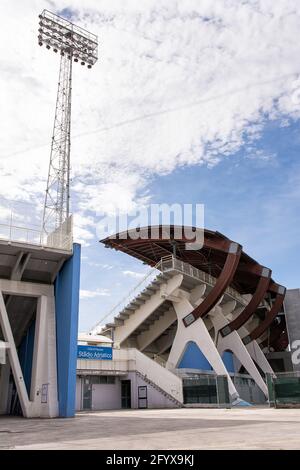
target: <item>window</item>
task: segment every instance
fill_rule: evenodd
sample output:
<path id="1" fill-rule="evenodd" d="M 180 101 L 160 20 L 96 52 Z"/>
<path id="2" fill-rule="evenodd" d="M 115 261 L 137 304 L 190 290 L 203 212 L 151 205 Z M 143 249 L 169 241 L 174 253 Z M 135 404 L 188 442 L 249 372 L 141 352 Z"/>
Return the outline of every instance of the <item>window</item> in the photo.
<path id="1" fill-rule="evenodd" d="M 103 376 L 99 375 L 101 376 L 90 376 L 90 383 L 94 384 L 92 385 L 97 385 L 102 384 L 100 385 L 107 384 L 114 384 L 115 382 L 115 377 L 113 376 Z"/>

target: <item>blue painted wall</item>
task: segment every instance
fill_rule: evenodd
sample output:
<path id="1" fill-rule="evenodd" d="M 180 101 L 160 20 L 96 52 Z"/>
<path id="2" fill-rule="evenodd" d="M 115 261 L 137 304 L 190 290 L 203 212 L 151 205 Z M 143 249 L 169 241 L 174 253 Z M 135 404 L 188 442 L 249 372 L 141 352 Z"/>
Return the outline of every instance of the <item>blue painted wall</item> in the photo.
<path id="1" fill-rule="evenodd" d="M 28 395 L 29 397 L 30 395 L 31 382 L 32 368 L 33 354 L 34 346 L 35 324 L 35 319 L 31 323 L 29 327 L 25 336 L 24 336 L 18 349 L 18 353 L 20 364 L 22 371 Z"/>
<path id="2" fill-rule="evenodd" d="M 178 367 L 181 368 L 196 369 L 200 369 L 209 371 L 213 369 L 210 364 L 204 355 L 198 347 L 195 342 L 189 341 L 187 347 L 181 360 Z M 235 372 L 234 368 L 233 357 L 232 352 L 226 351 L 222 354 L 222 359 L 226 368 L 228 372 Z"/>
<path id="3" fill-rule="evenodd" d="M 181 368 L 201 369 L 204 370 L 212 370 L 212 367 L 196 344 L 190 340 L 187 345 L 186 349 L 178 367 Z"/>
<path id="4" fill-rule="evenodd" d="M 79 295 L 80 281 L 80 262 L 81 246 L 78 244 L 73 244 L 73 256 L 65 262 L 56 279 L 55 284 L 56 329 L 57 343 L 57 363 L 58 385 L 59 416 L 64 417 L 72 417 L 75 413 L 76 383 L 77 342 L 78 332 Z"/>
<path id="5" fill-rule="evenodd" d="M 222 356 L 222 359 L 226 368 L 228 372 L 233 373 L 235 372 L 234 367 L 233 357 L 233 353 L 229 351 L 225 351 Z"/>

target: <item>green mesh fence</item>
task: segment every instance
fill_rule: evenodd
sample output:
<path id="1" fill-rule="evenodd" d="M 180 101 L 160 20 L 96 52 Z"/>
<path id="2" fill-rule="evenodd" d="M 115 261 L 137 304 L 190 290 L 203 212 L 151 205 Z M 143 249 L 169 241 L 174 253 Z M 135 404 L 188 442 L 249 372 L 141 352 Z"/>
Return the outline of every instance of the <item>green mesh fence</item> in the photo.
<path id="1" fill-rule="evenodd" d="M 299 372 L 290 372 L 292 373 L 277 374 L 273 376 L 270 374 L 267 375 L 267 381 L 269 393 L 269 400 L 270 404 L 276 407 L 283 405 L 295 405 L 300 406 L 300 376 Z"/>

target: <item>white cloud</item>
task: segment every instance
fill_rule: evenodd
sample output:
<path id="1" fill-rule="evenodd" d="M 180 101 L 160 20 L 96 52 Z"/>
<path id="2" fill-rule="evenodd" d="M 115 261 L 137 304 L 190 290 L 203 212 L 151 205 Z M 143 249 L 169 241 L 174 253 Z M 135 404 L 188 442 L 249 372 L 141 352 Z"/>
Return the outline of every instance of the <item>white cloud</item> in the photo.
<path id="1" fill-rule="evenodd" d="M 121 272 L 126 276 L 128 276 L 138 279 L 143 279 L 141 278 L 145 277 L 145 273 L 142 273 L 129 270 L 125 270 Z"/>
<path id="2" fill-rule="evenodd" d="M 116 266 L 105 263 L 101 263 L 90 261 L 89 260 L 87 264 L 92 267 L 101 268 L 106 270 L 110 270 L 114 268 Z"/>
<path id="3" fill-rule="evenodd" d="M 100 60 L 91 71 L 79 66 L 74 67 L 72 140 L 72 189 L 73 211 L 79 213 L 75 227 L 76 239 L 88 245 L 95 235 L 92 213 L 104 211 L 112 213 L 116 205 L 121 211 L 129 211 L 149 202 L 147 187 L 149 177 L 170 172 L 183 165 L 199 164 L 216 165 L 222 157 L 239 149 L 247 139 L 252 142 L 260 136 L 266 120 L 280 118 L 284 123 L 300 116 L 299 103 L 295 98 L 295 85 L 300 75 L 299 60 L 300 46 L 297 40 L 300 24 L 300 5 L 298 0 L 255 0 L 251 1 L 171 0 L 113 0 L 72 0 L 72 8 L 76 13 L 76 22 L 100 36 Z M 2 0 L 0 7 L 2 22 L 0 48 L 0 116 L 1 120 L 0 163 L 1 178 L 0 195 L 16 200 L 34 201 L 40 214 L 46 182 L 59 61 L 56 55 L 37 45 L 37 16 L 43 8 L 60 11 L 71 4 L 66 0 L 14 0 Z"/>
<path id="4" fill-rule="evenodd" d="M 102 289 L 90 290 L 80 289 L 80 299 L 91 299 L 99 297 L 108 296 L 110 296 L 110 294 L 108 290 L 106 289 Z"/>
<path id="5" fill-rule="evenodd" d="M 84 246 L 89 246 L 89 242 L 94 238 L 95 228 L 95 222 L 93 218 L 89 216 L 85 216 L 80 212 L 76 212 L 74 215 L 73 226 L 73 230 L 74 240 L 80 243 Z"/>
<path id="6" fill-rule="evenodd" d="M 255 160 L 257 161 L 259 165 L 264 165 L 268 164 L 268 165 L 277 163 L 277 157 L 276 153 L 271 152 L 267 152 L 261 149 L 253 149 L 249 146 L 248 151 L 246 157 L 247 158 L 251 160 Z"/>

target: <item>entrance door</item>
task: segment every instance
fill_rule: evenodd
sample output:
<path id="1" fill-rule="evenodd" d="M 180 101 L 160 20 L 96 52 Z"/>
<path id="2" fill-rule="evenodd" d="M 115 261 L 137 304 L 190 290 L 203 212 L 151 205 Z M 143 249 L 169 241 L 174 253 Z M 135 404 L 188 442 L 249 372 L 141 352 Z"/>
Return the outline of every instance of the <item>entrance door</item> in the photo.
<path id="1" fill-rule="evenodd" d="M 122 408 L 127 408 L 125 409 L 131 408 L 131 380 L 122 380 L 121 383 L 121 404 Z"/>
<path id="2" fill-rule="evenodd" d="M 88 378 L 84 378 L 83 380 L 83 384 L 82 403 L 82 409 L 85 410 L 91 410 L 92 408 L 92 384 L 90 379 Z"/>

